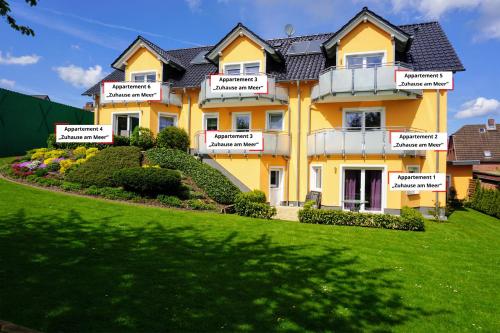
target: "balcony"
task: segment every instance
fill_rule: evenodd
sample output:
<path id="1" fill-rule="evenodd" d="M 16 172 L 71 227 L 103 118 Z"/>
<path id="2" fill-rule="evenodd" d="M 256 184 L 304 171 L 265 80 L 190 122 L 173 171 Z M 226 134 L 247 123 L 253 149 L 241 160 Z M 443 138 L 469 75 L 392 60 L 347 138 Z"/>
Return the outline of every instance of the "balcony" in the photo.
<path id="1" fill-rule="evenodd" d="M 250 132 L 263 132 L 263 151 L 227 149 L 229 150 L 211 150 L 206 147 L 205 136 L 205 131 L 198 132 L 195 136 L 195 153 L 200 155 L 211 154 L 213 155 L 218 154 L 233 154 L 256 155 L 290 156 L 290 135 L 286 132 L 267 131 L 251 130 Z M 234 132 L 232 131 L 218 131 L 221 132 Z"/>
<path id="2" fill-rule="evenodd" d="M 172 92 L 171 83 L 161 83 L 161 101 L 155 101 L 151 103 L 160 103 L 168 105 L 182 106 L 181 96 Z M 142 102 L 138 100 L 136 101 L 131 101 L 129 100 L 121 102 L 122 101 L 112 101 L 108 100 L 101 94 L 100 104 L 106 104 L 133 103 L 137 103 Z"/>
<path id="3" fill-rule="evenodd" d="M 199 101 L 200 107 L 207 108 L 248 106 L 271 105 L 284 105 L 288 104 L 289 97 L 287 88 L 277 86 L 275 77 L 267 74 L 268 94 L 246 93 L 231 92 L 215 93 L 210 90 L 210 79 L 208 75 L 201 83 L 201 89 L 199 95 Z"/>
<path id="4" fill-rule="evenodd" d="M 398 127 L 387 127 L 383 128 L 362 130 L 356 130 L 352 128 L 340 128 L 324 129 L 312 132 L 308 137 L 308 156 L 335 155 L 360 155 L 364 156 L 369 155 L 380 155 L 419 156 L 425 156 L 426 151 L 414 150 L 392 150 L 390 143 L 390 131 L 418 132 L 423 132 L 420 130 Z"/>
<path id="5" fill-rule="evenodd" d="M 383 100 L 414 99 L 422 95 L 422 90 L 410 89 L 397 89 L 395 79 L 395 71 L 400 70 L 411 70 L 411 67 L 400 63 L 388 63 L 381 66 L 368 68 L 359 68 L 331 67 L 324 70 L 319 77 L 319 83 L 312 87 L 311 96 L 313 102 L 320 103 L 350 101 L 366 101 Z"/>

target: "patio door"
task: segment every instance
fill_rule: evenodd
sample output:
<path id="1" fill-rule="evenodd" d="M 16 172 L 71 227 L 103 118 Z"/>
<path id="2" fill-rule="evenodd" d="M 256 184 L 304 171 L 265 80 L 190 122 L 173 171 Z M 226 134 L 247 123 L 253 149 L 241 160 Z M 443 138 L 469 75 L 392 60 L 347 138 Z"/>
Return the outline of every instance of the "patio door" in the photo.
<path id="1" fill-rule="evenodd" d="M 135 127 L 139 126 L 139 118 L 138 114 L 122 114 L 120 115 L 115 115 L 114 122 L 115 125 L 114 130 L 117 135 L 121 136 L 125 136 L 129 137 Z"/>
<path id="2" fill-rule="evenodd" d="M 382 169 L 353 169 L 345 168 L 343 174 L 343 185 L 342 206 L 344 210 L 359 211 L 382 212 Z"/>
<path id="3" fill-rule="evenodd" d="M 283 200 L 283 175 L 284 173 L 283 168 L 270 168 L 269 175 L 269 201 L 272 206 L 276 206 L 280 205 Z"/>

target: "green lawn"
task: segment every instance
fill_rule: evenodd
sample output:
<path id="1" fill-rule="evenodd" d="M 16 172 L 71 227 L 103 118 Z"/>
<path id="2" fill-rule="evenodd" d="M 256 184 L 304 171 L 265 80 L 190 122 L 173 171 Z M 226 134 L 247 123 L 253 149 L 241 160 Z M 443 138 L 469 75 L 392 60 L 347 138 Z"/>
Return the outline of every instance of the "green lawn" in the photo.
<path id="1" fill-rule="evenodd" d="M 293 222 L 254 220 L 242 217 L 141 207 L 59 194 L 0 181 L 0 319 L 48 332 L 128 332 L 203 331 L 370 331 L 427 332 L 500 331 L 500 271 L 500 224 L 498 220 L 473 211 L 457 211 L 447 223 L 427 223 L 425 233 L 363 228 L 298 224 Z"/>

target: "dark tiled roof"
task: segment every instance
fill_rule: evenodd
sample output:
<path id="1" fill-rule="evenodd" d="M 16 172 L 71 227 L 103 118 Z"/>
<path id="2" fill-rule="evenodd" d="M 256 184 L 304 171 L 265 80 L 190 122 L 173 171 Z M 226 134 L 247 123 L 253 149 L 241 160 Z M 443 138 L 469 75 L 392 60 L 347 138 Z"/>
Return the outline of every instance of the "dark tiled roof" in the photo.
<path id="1" fill-rule="evenodd" d="M 402 25 L 400 28 L 413 36 L 413 41 L 410 48 L 407 52 L 403 61 L 413 65 L 414 70 L 421 71 L 464 71 L 465 69 L 443 30 L 438 22 L 429 22 L 420 24 Z"/>
<path id="2" fill-rule="evenodd" d="M 413 36 L 413 41 L 407 53 L 403 55 L 401 60 L 413 66 L 416 71 L 461 71 L 465 70 L 455 51 L 438 22 L 416 24 L 399 26 L 399 28 L 408 34 Z M 265 41 L 276 49 L 285 58 L 285 65 L 278 69 L 269 69 L 270 74 L 276 75 L 277 79 L 281 81 L 306 80 L 317 80 L 321 71 L 326 67 L 326 59 L 323 53 L 296 55 L 287 55 L 287 50 L 294 41 L 319 40 L 325 41 L 336 33 L 327 33 L 287 38 L 273 39 Z M 191 64 L 190 61 L 201 51 L 210 51 L 214 46 L 198 47 L 165 51 L 142 37 L 139 37 L 152 47 L 158 48 L 160 52 L 182 66 L 185 70 L 180 79 L 171 81 L 174 87 L 198 87 L 206 75 L 217 72 L 218 68 L 213 64 Z M 99 83 L 85 91 L 84 95 L 91 95 L 99 92 Z M 109 74 L 115 77 L 123 76 L 120 72 Z"/>
<path id="3" fill-rule="evenodd" d="M 91 96 L 92 95 L 96 95 L 100 93 L 100 86 L 101 82 L 106 81 L 123 81 L 125 80 L 125 76 L 123 71 L 119 70 L 115 70 L 109 74 L 96 84 L 83 93 L 82 95 L 87 95 Z"/>
<path id="4" fill-rule="evenodd" d="M 479 160 L 482 162 L 500 161 L 500 125 L 496 124 L 496 130 L 487 130 L 483 132 L 480 132 L 480 128 L 485 129 L 485 124 L 481 125 L 466 125 L 461 128 L 451 136 L 452 144 L 451 142 L 455 155 L 455 160 L 459 161 L 462 160 Z M 491 157 L 487 159 L 484 155 L 484 151 L 491 151 Z"/>

